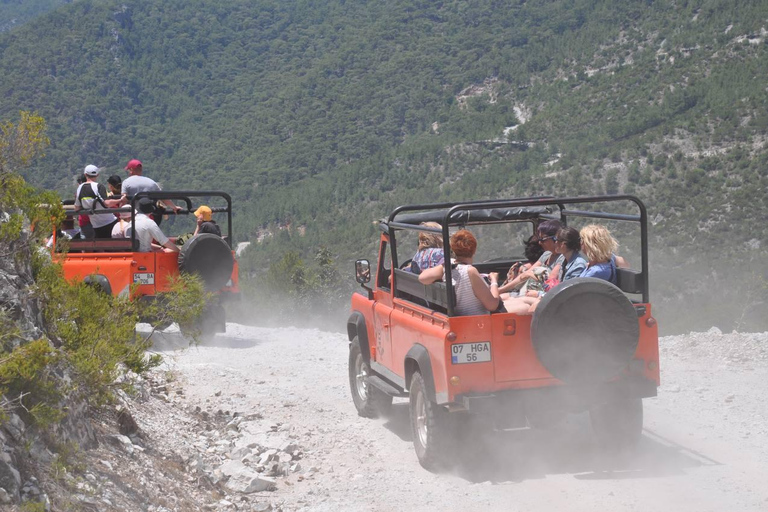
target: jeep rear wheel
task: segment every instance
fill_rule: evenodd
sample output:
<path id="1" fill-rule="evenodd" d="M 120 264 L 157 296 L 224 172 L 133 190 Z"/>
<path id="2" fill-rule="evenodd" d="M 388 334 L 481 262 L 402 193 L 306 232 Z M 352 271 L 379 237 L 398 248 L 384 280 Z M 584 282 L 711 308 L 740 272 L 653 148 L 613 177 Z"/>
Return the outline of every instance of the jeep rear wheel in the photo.
<path id="1" fill-rule="evenodd" d="M 451 419 L 447 410 L 430 400 L 426 392 L 425 382 L 419 372 L 415 372 L 412 377 L 409 390 L 410 400 L 410 415 L 414 447 L 420 464 L 427 470 L 434 470 L 445 466 L 450 460 L 452 451 L 450 442 L 453 437 L 453 431 Z"/>
<path id="2" fill-rule="evenodd" d="M 634 448 L 641 437 L 643 425 L 643 409 L 642 398 L 633 398 L 620 401 L 614 401 L 602 404 L 590 410 L 590 417 L 593 430 L 599 444 L 606 448 L 616 450 Z"/>
<path id="3" fill-rule="evenodd" d="M 206 343 L 211 341 L 217 333 L 222 333 L 226 331 L 225 312 L 223 307 L 219 304 L 210 304 L 205 306 L 203 313 L 195 322 L 189 323 L 183 323 L 179 325 L 180 330 L 183 336 L 201 343 Z"/>
<path id="4" fill-rule="evenodd" d="M 363 356 L 357 335 L 353 340 L 350 347 L 349 362 L 349 376 L 350 388 L 354 404 L 360 416 L 370 418 L 375 418 L 381 416 L 386 416 L 391 409 L 393 398 L 377 388 L 369 384 L 368 378 L 371 374 L 370 368 Z"/>

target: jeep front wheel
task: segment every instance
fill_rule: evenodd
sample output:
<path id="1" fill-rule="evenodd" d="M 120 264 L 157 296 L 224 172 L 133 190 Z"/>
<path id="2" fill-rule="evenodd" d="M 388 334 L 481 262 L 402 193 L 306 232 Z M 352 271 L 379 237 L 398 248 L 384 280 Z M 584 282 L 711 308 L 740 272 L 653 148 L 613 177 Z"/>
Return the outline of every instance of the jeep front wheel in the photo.
<path id="1" fill-rule="evenodd" d="M 358 338 L 354 337 L 350 347 L 349 362 L 349 379 L 352 398 L 359 415 L 363 417 L 374 418 L 381 416 L 385 416 L 391 408 L 393 399 L 394 398 L 368 383 L 368 378 L 371 373 L 370 367 L 364 358 L 361 350 Z"/>
<path id="2" fill-rule="evenodd" d="M 642 435 L 643 421 L 643 408 L 642 399 L 637 398 L 618 401 L 613 401 L 596 406 L 590 410 L 590 418 L 593 430 L 599 444 L 604 447 L 612 450 L 631 449 L 637 444 Z"/>
<path id="3" fill-rule="evenodd" d="M 414 447 L 421 466 L 428 470 L 434 470 L 443 467 L 450 461 L 452 432 L 452 423 L 447 410 L 429 399 L 427 394 L 424 380 L 419 372 L 415 372 L 412 377 L 409 390 L 410 402 L 410 415 Z"/>

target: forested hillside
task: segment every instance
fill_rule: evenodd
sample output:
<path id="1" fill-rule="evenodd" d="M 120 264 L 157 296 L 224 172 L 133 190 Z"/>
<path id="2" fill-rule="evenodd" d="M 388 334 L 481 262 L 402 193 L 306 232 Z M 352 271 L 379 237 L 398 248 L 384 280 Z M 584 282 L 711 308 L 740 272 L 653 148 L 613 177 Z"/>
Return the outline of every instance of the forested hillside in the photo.
<path id="1" fill-rule="evenodd" d="M 142 0 L 119 3 L 84 0 L 64 6 L 0 36 L 0 118 L 10 118 L 20 109 L 35 110 L 49 122 L 52 145 L 47 156 L 26 177 L 35 184 L 71 195 L 75 174 L 89 162 L 117 172 L 133 156 L 144 160 L 146 173 L 170 188 L 221 188 L 236 197 L 238 240 L 264 240 L 246 250 L 241 267 L 247 276 L 266 275 L 269 267 L 300 270 L 319 253 L 314 286 L 332 283 L 329 260 L 334 260 L 346 281 L 353 256 L 374 257 L 375 220 L 399 203 L 554 193 L 634 192 L 647 201 L 652 217 L 654 295 L 659 316 L 673 331 L 695 322 L 731 327 L 766 329 L 766 316 L 766 183 L 768 111 L 768 4 L 760 1 L 596 1 L 592 0 L 440 2 L 250 1 Z M 347 295 L 337 283 L 329 300 Z M 298 290 L 307 276 L 293 282 Z"/>
<path id="2" fill-rule="evenodd" d="M 0 0 L 0 32 L 13 29 L 35 19 L 39 15 L 46 13 L 74 0 Z"/>

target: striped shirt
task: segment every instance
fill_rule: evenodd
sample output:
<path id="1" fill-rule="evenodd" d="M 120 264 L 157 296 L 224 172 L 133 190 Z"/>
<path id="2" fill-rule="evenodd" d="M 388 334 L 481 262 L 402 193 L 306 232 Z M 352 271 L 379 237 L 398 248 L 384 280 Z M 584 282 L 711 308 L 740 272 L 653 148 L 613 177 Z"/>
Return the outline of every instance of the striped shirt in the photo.
<path id="1" fill-rule="evenodd" d="M 451 273 L 456 297 L 456 313 L 463 316 L 484 315 L 489 314 L 489 311 L 475 295 L 472 286 L 468 273 L 469 265 L 462 264 L 458 264 L 453 268 Z"/>

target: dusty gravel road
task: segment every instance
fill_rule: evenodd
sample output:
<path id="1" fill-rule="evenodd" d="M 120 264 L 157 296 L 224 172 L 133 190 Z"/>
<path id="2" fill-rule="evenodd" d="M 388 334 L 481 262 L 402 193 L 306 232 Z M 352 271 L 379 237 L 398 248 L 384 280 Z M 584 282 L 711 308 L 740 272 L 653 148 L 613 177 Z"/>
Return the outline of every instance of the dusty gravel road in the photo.
<path id="1" fill-rule="evenodd" d="M 396 401 L 391 418 L 382 421 L 358 418 L 350 396 L 347 378 L 348 343 L 344 335 L 313 330 L 257 328 L 228 323 L 227 335 L 219 335 L 209 345 L 176 352 L 166 343 L 165 356 L 184 381 L 187 400 L 206 409 L 219 409 L 262 414 L 264 428 L 275 424 L 304 449 L 303 467 L 315 470 L 288 476 L 267 498 L 282 510 L 343 511 L 668 511 L 768 511 L 768 334 L 722 334 L 717 330 L 661 339 L 663 383 L 657 398 L 645 400 L 646 428 L 637 454 L 618 458 L 605 455 L 593 443 L 587 415 L 573 416 L 563 424 L 545 431 L 495 432 L 451 474 L 433 474 L 419 467 L 412 445 L 406 400 Z"/>

